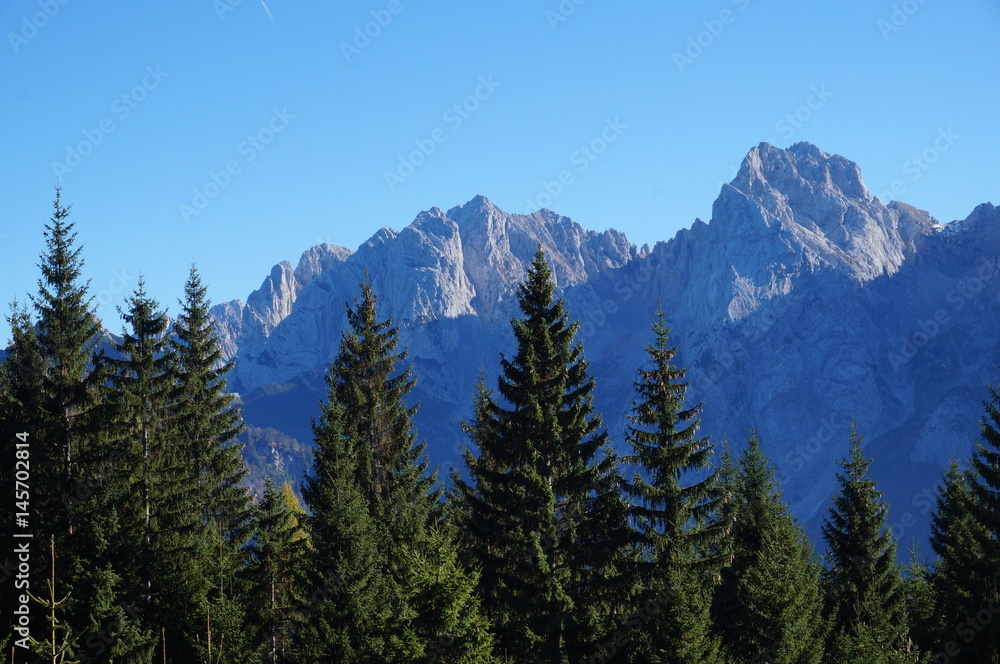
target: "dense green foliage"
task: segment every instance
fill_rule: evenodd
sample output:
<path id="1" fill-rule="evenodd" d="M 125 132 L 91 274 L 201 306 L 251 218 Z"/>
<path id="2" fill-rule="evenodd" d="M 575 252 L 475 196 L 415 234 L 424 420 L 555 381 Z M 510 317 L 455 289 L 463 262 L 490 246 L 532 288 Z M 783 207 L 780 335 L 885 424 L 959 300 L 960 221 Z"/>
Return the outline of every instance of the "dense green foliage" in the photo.
<path id="1" fill-rule="evenodd" d="M 465 453 L 471 482 L 455 477 L 459 522 L 467 536 L 467 559 L 480 570 L 485 612 L 497 634 L 496 654 L 505 661 L 575 662 L 599 652 L 598 639 L 615 628 L 614 615 L 628 600 L 629 585 L 623 580 L 622 552 L 630 537 L 615 459 L 606 447 L 607 435 L 592 407 L 593 378 L 588 375 L 581 344 L 573 340 L 578 326 L 569 322 L 564 301 L 556 299 L 552 273 L 540 249 L 517 296 L 523 316 L 511 322 L 518 347 L 514 358 L 501 360 L 503 373 L 498 382 L 501 401 L 483 387 L 477 395 L 474 421 L 465 425 L 480 454 Z"/>
<path id="2" fill-rule="evenodd" d="M 398 331 L 389 319 L 380 320 L 372 285 L 366 280 L 360 285 L 361 295 L 347 311 L 348 328 L 342 336 L 339 352 L 328 375 L 329 394 L 320 418 L 314 425 L 316 444 L 314 468 L 302 490 L 311 511 L 311 553 L 306 561 L 305 586 L 323 590 L 306 610 L 302 644 L 298 651 L 298 662 L 423 662 L 432 654 L 443 662 L 490 662 L 491 638 L 480 615 L 475 574 L 459 564 L 453 529 L 440 522 L 436 476 L 427 472 L 424 443 L 417 443 L 412 418 L 416 408 L 405 403 L 415 381 L 408 367 L 396 370 L 407 354 L 396 351 Z M 431 652 L 447 642 L 443 653 Z"/>
<path id="3" fill-rule="evenodd" d="M 1000 664 L 1000 389 L 990 388 L 977 447 L 964 468 L 955 461 L 944 475 L 931 523 L 933 559 L 899 566 L 887 514 L 855 426 L 823 529 L 826 552 L 821 560 L 784 502 L 762 443 L 753 432 L 739 453 L 713 458 L 713 442 L 698 433 L 701 404 L 686 404 L 687 382 L 662 311 L 655 318 L 646 360 L 638 370 L 624 442 L 631 453 L 618 457 L 593 405 L 595 384 L 551 266 L 540 248 L 518 290 L 519 316 L 510 321 L 516 346 L 502 361 L 494 391 L 484 376 L 473 399 L 465 473 L 456 472 L 445 495 L 414 427 L 413 375 L 391 317 L 382 317 L 368 276 L 347 308 L 347 324 L 327 376 L 327 392 L 313 426 L 314 460 L 301 486 L 302 504 L 285 476 L 248 478 L 243 439 L 265 449 L 275 432 L 247 430 L 225 379 L 234 364 L 224 359 L 212 322 L 206 288 L 192 266 L 175 321 L 146 293 L 142 279 L 120 309 L 125 329 L 113 339 L 94 316 L 75 232 L 57 192 L 30 308 L 15 302 L 8 317 L 12 333 L 0 371 L 0 491 L 31 518 L 14 532 L 31 535 L 31 587 L 16 586 L 19 560 L 8 547 L 0 556 L 2 609 L 9 618 L 29 589 L 31 640 L 7 626 L 0 634 L 4 661 L 151 664 L 404 664 L 759 664 L 925 663 Z M 30 498 L 17 498 L 15 463 L 30 457 Z"/>
<path id="4" fill-rule="evenodd" d="M 817 664 L 821 661 L 826 633 L 823 611 L 824 596 L 820 581 L 820 568 L 807 538 L 781 498 L 774 476 L 756 434 L 752 433 L 737 467 L 729 467 L 723 487 L 728 498 L 732 522 L 730 562 L 722 571 L 721 582 L 714 599 L 715 622 L 733 662 L 769 661 L 784 664 Z"/>
<path id="5" fill-rule="evenodd" d="M 853 661 L 860 657 L 874 663 L 904 662 L 910 650 L 902 580 L 896 557 L 896 547 L 886 526 L 888 509 L 868 474 L 870 460 L 864 456 L 856 424 L 852 424 L 849 456 L 840 463 L 844 472 L 838 475 L 841 490 L 835 497 L 822 530 L 828 553 L 826 573 L 833 624 L 827 655 L 829 663 Z"/>
<path id="6" fill-rule="evenodd" d="M 634 452 L 628 459 L 640 469 L 625 487 L 625 493 L 635 502 L 631 508 L 644 549 L 642 559 L 635 564 L 645 600 L 660 599 L 665 606 L 637 643 L 642 660 L 654 664 L 670 662 L 723 662 L 718 637 L 712 633 L 710 607 L 715 581 L 727 550 L 728 523 L 721 516 L 722 499 L 717 474 L 700 472 L 708 468 L 713 448 L 708 438 L 698 436 L 700 404 L 688 408 L 684 401 L 687 389 L 686 372 L 673 364 L 677 349 L 669 344 L 669 329 L 660 310 L 653 326 L 654 342 L 646 347 L 651 366 L 640 369 L 626 437 Z"/>

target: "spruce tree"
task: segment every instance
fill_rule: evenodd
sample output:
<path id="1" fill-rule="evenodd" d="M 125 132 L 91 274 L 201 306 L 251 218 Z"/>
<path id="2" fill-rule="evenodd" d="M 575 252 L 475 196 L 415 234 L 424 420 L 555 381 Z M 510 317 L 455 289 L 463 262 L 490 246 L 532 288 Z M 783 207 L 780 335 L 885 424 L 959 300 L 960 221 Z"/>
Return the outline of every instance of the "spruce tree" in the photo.
<path id="1" fill-rule="evenodd" d="M 95 561 L 81 534 L 81 522 L 89 516 L 82 500 L 95 490 L 91 465 L 99 421 L 95 415 L 102 379 L 93 371 L 92 356 L 100 331 L 82 275 L 84 263 L 67 207 L 62 206 L 61 193 L 57 188 L 52 217 L 44 227 L 45 249 L 40 256 L 38 290 L 31 298 L 34 315 L 16 305 L 9 320 L 13 337 L 4 364 L 0 405 L 0 430 L 3 434 L 0 450 L 12 458 L 16 433 L 28 433 L 31 450 L 31 526 L 36 536 L 36 554 L 45 555 L 52 535 L 61 557 L 56 583 L 71 595 L 64 614 L 72 633 L 77 634 L 100 619 L 80 576 L 81 570 L 95 569 Z M 8 478 L 1 475 L 6 490 Z"/>
<path id="2" fill-rule="evenodd" d="M 971 484 L 973 500 L 971 506 L 971 516 L 976 524 L 977 546 L 986 553 L 979 567 L 993 572 L 982 576 L 983 585 L 980 590 L 980 604 L 987 607 L 995 616 L 987 625 L 976 624 L 974 646 L 968 649 L 975 652 L 979 664 L 1000 664 L 1000 620 L 996 617 L 1000 609 L 1000 387 L 989 386 L 990 398 L 984 402 L 985 413 L 980 420 L 981 441 L 977 445 L 973 453 L 970 466 L 974 473 Z M 976 610 L 976 623 L 984 623 L 980 608 Z"/>
<path id="3" fill-rule="evenodd" d="M 367 278 L 360 284 L 361 294 L 348 309 L 348 325 L 327 379 L 329 389 L 320 420 L 315 426 L 316 450 L 314 472 L 303 487 L 303 496 L 311 509 L 312 569 L 307 586 L 323 589 L 323 600 L 309 610 L 306 661 L 363 661 L 408 662 L 424 661 L 429 647 L 446 636 L 442 628 L 466 645 L 454 650 L 452 661 L 478 661 L 484 647 L 474 632 L 461 636 L 455 630 L 455 611 L 469 612 L 467 624 L 473 626 L 480 620 L 466 591 L 472 582 L 467 571 L 453 563 L 455 544 L 448 532 L 432 527 L 440 519 L 435 474 L 427 472 L 425 443 L 417 443 L 412 418 L 416 408 L 405 403 L 415 380 L 409 367 L 397 368 L 406 358 L 405 352 L 397 352 L 398 330 L 389 318 L 379 319 L 374 291 Z M 428 594 L 437 600 L 431 604 L 420 599 Z"/>
<path id="4" fill-rule="evenodd" d="M 936 592 L 931 579 L 931 568 L 921 559 L 915 543 L 910 550 L 910 557 L 903 569 L 903 586 L 906 614 L 909 620 L 908 629 L 916 649 L 925 653 L 933 653 L 944 642 L 940 640 L 940 632 L 936 619 Z"/>
<path id="5" fill-rule="evenodd" d="M 822 527 L 822 533 L 828 549 L 826 579 L 831 602 L 833 624 L 826 661 L 833 663 L 864 660 L 873 664 L 907 661 L 912 648 L 906 628 L 908 622 L 900 573 L 896 559 L 896 546 L 887 527 L 887 507 L 875 485 L 868 475 L 870 460 L 864 456 L 856 423 L 852 422 L 849 455 L 839 463 L 844 472 L 837 475 L 840 487 Z"/>
<path id="6" fill-rule="evenodd" d="M 310 557 L 303 586 L 307 591 L 299 609 L 305 615 L 306 625 L 301 640 L 300 661 L 319 664 L 333 661 L 351 664 L 375 661 L 381 657 L 384 650 L 380 639 L 389 620 L 386 563 L 380 552 L 379 534 L 371 514 L 369 496 L 359 478 L 362 452 L 343 434 L 345 414 L 331 386 L 330 394 L 314 427 L 315 452 L 312 472 L 307 477 L 302 489 L 303 497 L 312 514 L 309 523 L 314 552 Z"/>
<path id="7" fill-rule="evenodd" d="M 517 294 L 522 316 L 511 321 L 518 349 L 513 359 L 501 358 L 502 373 L 498 381 L 500 401 L 482 385 L 475 399 L 475 419 L 465 426 L 479 453 L 465 455 L 471 481 L 456 481 L 456 497 L 471 562 L 481 570 L 480 585 L 486 612 L 494 626 L 498 655 L 511 661 L 560 663 L 594 656 L 602 635 L 611 630 L 613 613 L 622 609 L 626 587 L 622 582 L 621 555 L 629 540 L 625 507 L 620 495 L 617 462 L 606 447 L 607 435 L 592 407 L 594 383 L 576 336 L 578 324 L 569 322 L 564 300 L 556 298 L 553 274 L 540 247 Z"/>
<path id="8" fill-rule="evenodd" d="M 983 608 L 990 609 L 990 583 L 997 573 L 995 558 L 996 542 L 991 540 L 989 530 L 977 517 L 977 497 L 974 487 L 978 480 L 974 467 L 963 471 L 954 459 L 945 473 L 944 487 L 938 497 L 932 517 L 930 543 L 938 558 L 929 578 L 934 594 L 934 648 L 939 649 L 952 640 L 962 650 L 953 657 L 960 664 L 992 663 L 990 658 L 997 651 L 990 643 L 990 626 L 976 617 Z M 994 598 L 992 607 L 1000 606 Z"/>
<path id="9" fill-rule="evenodd" d="M 189 448 L 191 480 L 199 491 L 195 499 L 200 506 L 202 519 L 217 525 L 225 536 L 242 544 L 241 537 L 249 511 L 249 494 L 243 482 L 247 472 L 241 456 L 241 446 L 234 442 L 243 428 L 242 416 L 233 405 L 233 396 L 226 392 L 226 375 L 234 366 L 234 361 L 222 362 L 222 355 L 209 311 L 210 303 L 196 268 L 192 266 L 184 288 L 185 295 L 180 315 L 174 325 L 170 348 L 175 361 L 174 371 L 177 383 L 178 419 L 181 439 Z"/>
<path id="10" fill-rule="evenodd" d="M 118 453 L 116 485 L 120 486 L 117 509 L 133 553 L 124 571 L 132 594 L 127 600 L 153 624 L 165 630 L 161 638 L 172 661 L 196 661 L 201 648 L 197 642 L 203 628 L 208 591 L 215 577 L 207 562 L 218 555 L 197 505 L 195 487 L 190 480 L 188 454 L 179 432 L 176 358 L 167 339 L 167 316 L 159 310 L 159 304 L 147 294 L 141 277 L 136 290 L 127 300 L 128 309 L 121 312 L 127 327 L 120 342 L 114 344 L 115 357 L 101 358 L 110 375 L 109 405 Z"/>
<path id="11" fill-rule="evenodd" d="M 248 637 L 243 631 L 246 588 L 241 583 L 244 558 L 242 551 L 249 537 L 250 517 L 250 494 L 244 483 L 247 472 L 236 438 L 243 428 L 241 413 L 233 406 L 234 397 L 226 392 L 226 375 L 234 366 L 234 362 L 224 362 L 209 310 L 207 290 L 193 265 L 185 285 L 180 314 L 173 328 L 169 346 L 175 385 L 176 419 L 183 466 L 191 490 L 186 498 L 198 514 L 205 532 L 204 540 L 197 550 L 204 554 L 211 586 L 208 596 L 214 632 L 228 639 L 227 650 L 219 652 L 230 653 Z"/>
<path id="12" fill-rule="evenodd" d="M 414 613 L 414 632 L 420 636 L 421 662 L 436 662 L 440 664 L 494 664 L 498 661 L 493 656 L 493 639 L 488 622 L 482 614 L 477 590 L 478 574 L 467 570 L 462 566 L 455 541 L 457 536 L 449 525 L 434 527 L 429 531 L 425 545 L 409 550 L 405 568 L 412 575 L 405 585 L 407 594 L 406 603 Z"/>
<path id="13" fill-rule="evenodd" d="M 355 298 L 353 306 L 346 306 L 348 327 L 342 338 L 330 375 L 333 397 L 352 416 L 345 420 L 343 433 L 358 449 L 359 477 L 369 498 L 372 511 L 392 529 L 394 537 L 403 541 L 419 537 L 440 493 L 434 490 L 435 478 L 427 472 L 426 443 L 417 443 L 412 421 L 418 406 L 405 403 L 416 382 L 409 366 L 400 367 L 408 358 L 405 350 L 397 351 L 398 329 L 389 318 L 379 320 L 376 295 L 367 273 L 360 285 L 360 298 Z"/>
<path id="14" fill-rule="evenodd" d="M 738 465 L 722 485 L 728 497 L 727 510 L 732 516 L 731 550 L 732 562 L 721 571 L 721 582 L 714 599 L 716 626 L 734 662 L 766 661 L 783 664 L 818 664 L 822 657 L 825 637 L 820 569 L 808 539 L 780 496 L 774 474 L 761 448 L 756 432 L 752 433 Z"/>
<path id="15" fill-rule="evenodd" d="M 669 329 L 660 310 L 653 325 L 654 342 L 646 347 L 650 360 L 650 368 L 640 368 L 626 438 L 634 452 L 625 459 L 640 469 L 624 489 L 634 502 L 632 513 L 647 555 L 638 565 L 638 574 L 648 598 L 661 600 L 667 607 L 655 617 L 653 625 L 641 635 L 637 662 L 716 662 L 721 658 L 718 639 L 711 632 L 710 606 L 714 582 L 728 553 L 726 539 L 728 524 L 718 518 L 723 502 L 716 474 L 708 470 L 713 448 L 707 437 L 698 437 L 701 405 L 686 406 L 686 371 L 673 364 L 677 349 L 669 344 Z"/>
<path id="16" fill-rule="evenodd" d="M 305 514 L 287 482 L 279 490 L 268 476 L 260 503 L 254 511 L 253 537 L 248 547 L 249 559 L 247 575 L 251 588 L 248 599 L 248 617 L 255 631 L 254 642 L 264 664 L 290 664 L 297 661 L 296 647 L 298 623 L 295 611 L 296 585 L 299 576 L 300 564 L 307 554 L 308 540 L 301 521 Z"/>
<path id="17" fill-rule="evenodd" d="M 64 554 L 72 556 L 69 537 L 74 531 L 74 517 L 70 502 L 62 499 L 75 493 L 75 484 L 82 475 L 79 466 L 93 435 L 93 421 L 88 417 L 98 398 L 99 381 L 90 370 L 93 352 L 101 331 L 100 324 L 94 315 L 87 282 L 82 282 L 82 247 L 77 247 L 73 223 L 68 221 L 69 209 L 61 204 L 61 192 L 57 188 L 53 214 L 45 229 L 46 249 L 41 256 L 37 295 L 32 296 L 36 324 L 32 342 L 37 343 L 37 351 L 25 351 L 40 354 L 44 366 L 40 388 L 46 418 L 40 424 L 38 450 L 46 458 L 36 458 L 41 471 L 36 477 L 39 516 L 44 519 L 47 530 L 56 535 L 56 544 Z"/>

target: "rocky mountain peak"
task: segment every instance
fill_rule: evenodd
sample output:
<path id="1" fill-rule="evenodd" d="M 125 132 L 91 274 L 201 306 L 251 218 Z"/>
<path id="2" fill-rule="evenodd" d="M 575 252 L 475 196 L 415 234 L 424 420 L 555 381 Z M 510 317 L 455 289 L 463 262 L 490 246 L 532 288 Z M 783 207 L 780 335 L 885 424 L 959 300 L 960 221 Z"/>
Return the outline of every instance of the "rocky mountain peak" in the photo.
<path id="1" fill-rule="evenodd" d="M 821 193 L 831 196 L 864 200 L 870 197 L 857 164 L 838 155 L 829 155 L 809 142 L 797 142 L 787 149 L 782 149 L 763 142 L 749 151 L 731 185 L 749 195 L 762 197 L 779 192 L 790 198 L 800 199 L 806 196 Z"/>
<path id="2" fill-rule="evenodd" d="M 912 255 L 919 238 L 930 233 L 933 222 L 928 215 L 919 215 L 899 207 L 891 209 L 869 193 L 857 164 L 843 157 L 826 153 L 810 143 L 799 142 L 784 150 L 763 142 L 749 151 L 736 177 L 724 187 L 713 208 L 713 220 L 721 223 L 744 244 L 748 242 L 770 244 L 773 251 L 761 251 L 772 258 L 787 252 L 801 256 L 810 267 L 830 266 L 844 271 L 859 282 L 896 272 L 906 256 Z"/>
<path id="3" fill-rule="evenodd" d="M 343 263 L 354 253 L 348 249 L 328 243 L 324 243 L 313 247 L 302 254 L 297 266 L 294 271 L 294 275 L 300 289 L 310 283 L 312 279 L 334 266 Z"/>
<path id="4" fill-rule="evenodd" d="M 487 197 L 480 194 L 478 194 L 469 201 L 463 205 L 459 205 L 452 208 L 447 211 L 447 216 L 455 221 L 460 223 L 469 219 L 476 219 L 490 216 L 498 212 L 502 213 Z"/>

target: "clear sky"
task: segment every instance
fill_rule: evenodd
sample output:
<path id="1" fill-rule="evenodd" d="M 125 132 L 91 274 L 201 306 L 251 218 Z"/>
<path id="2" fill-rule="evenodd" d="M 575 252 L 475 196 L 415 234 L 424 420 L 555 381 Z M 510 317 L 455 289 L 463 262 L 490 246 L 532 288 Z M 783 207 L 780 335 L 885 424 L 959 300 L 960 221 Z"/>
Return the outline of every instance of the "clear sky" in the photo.
<path id="1" fill-rule="evenodd" d="M 189 264 L 196 260 L 216 302 L 247 297 L 278 260 L 296 261 L 303 250 L 324 241 L 354 249 L 381 226 L 405 227 L 421 209 L 456 206 L 481 193 L 509 212 L 548 207 L 592 229 L 618 228 L 638 245 L 667 239 L 698 217 L 708 220 L 715 197 L 751 147 L 764 140 L 782 147 L 803 139 L 858 162 L 870 189 L 926 209 L 943 222 L 964 217 L 981 201 L 999 202 L 996 154 L 1000 153 L 1000 5 L 994 0 L 846 0 L 842 2 L 733 0 L 697 2 L 561 0 L 494 2 L 383 0 L 336 2 L 229 0 L 160 3 L 68 0 L 5 0 L 0 7 L 0 125 L 4 128 L 0 172 L 0 262 L 5 303 L 35 290 L 37 258 L 57 181 L 85 247 L 86 269 L 106 327 L 122 329 L 114 309 L 142 271 L 151 293 L 175 312 Z"/>

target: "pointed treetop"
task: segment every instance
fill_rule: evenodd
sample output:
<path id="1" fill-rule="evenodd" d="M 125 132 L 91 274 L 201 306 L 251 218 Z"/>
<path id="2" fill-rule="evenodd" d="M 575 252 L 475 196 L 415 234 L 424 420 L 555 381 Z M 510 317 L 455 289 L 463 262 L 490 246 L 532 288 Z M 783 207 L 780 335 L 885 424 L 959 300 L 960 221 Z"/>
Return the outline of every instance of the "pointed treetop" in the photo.
<path id="1" fill-rule="evenodd" d="M 526 278 L 519 287 L 518 296 L 522 311 L 527 313 L 536 306 L 548 307 L 555 298 L 555 288 L 554 275 L 541 244 L 538 243 L 536 251 L 527 272 Z"/>

